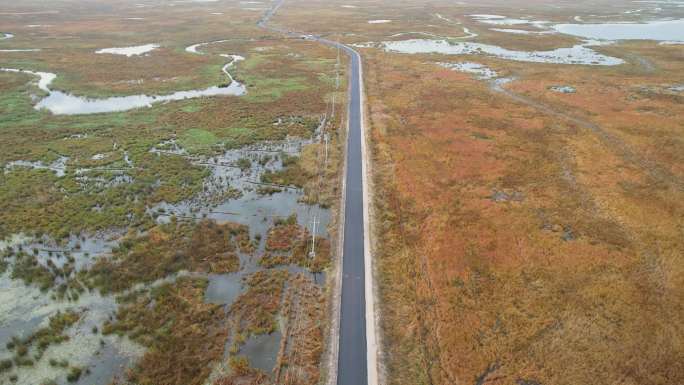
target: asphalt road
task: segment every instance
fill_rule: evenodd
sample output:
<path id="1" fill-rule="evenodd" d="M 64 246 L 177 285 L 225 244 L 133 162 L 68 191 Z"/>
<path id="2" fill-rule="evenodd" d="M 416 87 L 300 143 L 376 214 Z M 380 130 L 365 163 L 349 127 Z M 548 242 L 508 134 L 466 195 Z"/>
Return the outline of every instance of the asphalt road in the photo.
<path id="1" fill-rule="evenodd" d="M 360 68 L 361 62 L 359 55 L 348 47 L 342 47 L 351 55 L 349 109 L 349 124 L 348 131 L 345 211 L 343 257 L 342 292 L 341 300 L 338 369 L 338 385 L 367 385 L 366 321 L 364 243 L 364 231 L 362 169 L 361 130 L 362 119 L 361 110 Z"/>
<path id="2" fill-rule="evenodd" d="M 291 37 L 303 38 L 342 49 L 351 57 L 349 80 L 348 137 L 346 158 L 347 166 L 345 180 L 345 207 L 342 282 L 337 380 L 337 385 L 368 385 L 368 371 L 366 325 L 366 281 L 365 272 L 368 267 L 365 260 L 363 167 L 362 150 L 362 127 L 363 121 L 361 87 L 362 82 L 361 59 L 359 54 L 348 46 L 315 35 L 303 35 L 299 33 L 268 25 L 270 20 L 285 1 L 280 0 L 259 20 L 258 26 L 279 32 Z M 371 365 L 376 362 L 372 360 Z"/>

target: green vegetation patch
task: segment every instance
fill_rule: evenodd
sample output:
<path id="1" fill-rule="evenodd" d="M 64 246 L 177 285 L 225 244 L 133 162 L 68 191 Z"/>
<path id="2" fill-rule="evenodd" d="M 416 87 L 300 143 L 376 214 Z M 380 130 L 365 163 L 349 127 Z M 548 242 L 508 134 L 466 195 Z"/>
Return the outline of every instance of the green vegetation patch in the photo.
<path id="1" fill-rule="evenodd" d="M 85 288 L 78 279 L 78 273 L 75 266 L 75 258 L 68 253 L 48 251 L 49 257 L 45 265 L 39 262 L 37 255 L 39 254 L 39 249 L 34 248 L 31 254 L 27 253 L 22 249 L 15 252 L 11 249 L 7 249 L 2 256 L 3 259 L 8 259 L 13 256 L 14 260 L 12 265 L 11 278 L 21 280 L 27 285 L 36 285 L 43 293 L 51 289 L 56 289 L 52 296 L 53 299 L 62 299 L 77 300 L 81 294 L 85 291 Z M 62 258 L 67 260 L 58 265 L 53 261 Z M 5 269 L 10 265 L 8 261 L 0 262 Z"/>
<path id="2" fill-rule="evenodd" d="M 300 165 L 298 156 L 291 156 L 283 153 L 281 156 L 283 168 L 276 171 L 267 171 L 261 175 L 261 182 L 277 185 L 303 187 L 309 177 Z"/>
<path id="3" fill-rule="evenodd" d="M 251 102 L 262 102 L 271 101 L 279 99 L 288 93 L 295 91 L 302 91 L 308 89 L 307 79 L 303 77 L 287 78 L 263 78 L 256 76 L 247 75 L 242 79 L 247 85 L 250 92 L 242 97 Z"/>
<path id="4" fill-rule="evenodd" d="M 179 140 L 179 142 L 183 147 L 189 151 L 194 152 L 199 152 L 205 150 L 214 145 L 219 141 L 216 135 L 212 132 L 206 130 L 193 128 L 183 133 Z"/>
<path id="5" fill-rule="evenodd" d="M 180 157 L 164 157 L 148 154 L 139 161 L 147 167 L 131 170 L 132 183 L 107 184 L 115 179 L 115 175 L 105 171 L 105 181 L 90 180 L 78 180 L 76 175 L 70 173 L 59 179 L 53 171 L 18 168 L 0 176 L 0 221 L 5 236 L 21 232 L 44 232 L 59 240 L 71 234 L 87 230 L 100 230 L 135 223 L 148 219 L 144 210 L 146 206 L 161 202 L 175 203 L 193 196 L 201 191 L 203 181 L 208 173 L 207 169 L 191 165 L 188 160 Z M 92 178 L 98 177 L 96 173 L 88 176 Z M 32 218 L 32 222 L 27 222 L 24 218 Z"/>
<path id="6" fill-rule="evenodd" d="M 17 260 L 14 265 L 11 277 L 14 279 L 21 279 L 28 285 L 35 284 L 43 291 L 47 290 L 53 286 L 57 276 L 47 268 L 38 262 L 37 258 L 34 256 L 21 253 L 17 255 Z"/>

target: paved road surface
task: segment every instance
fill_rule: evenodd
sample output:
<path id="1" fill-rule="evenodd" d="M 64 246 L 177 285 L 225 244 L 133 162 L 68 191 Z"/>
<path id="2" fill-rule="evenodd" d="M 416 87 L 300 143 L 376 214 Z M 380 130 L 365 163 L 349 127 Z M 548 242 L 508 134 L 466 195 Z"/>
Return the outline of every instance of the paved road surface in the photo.
<path id="1" fill-rule="evenodd" d="M 363 206 L 364 200 L 362 180 L 363 172 L 362 166 L 361 131 L 362 117 L 361 113 L 360 58 L 356 52 L 344 47 L 352 58 L 350 70 L 349 123 L 347 159 L 344 236 L 343 257 L 343 267 L 338 371 L 338 385 L 367 385 L 367 360 L 365 282 L 364 239 L 364 223 Z"/>

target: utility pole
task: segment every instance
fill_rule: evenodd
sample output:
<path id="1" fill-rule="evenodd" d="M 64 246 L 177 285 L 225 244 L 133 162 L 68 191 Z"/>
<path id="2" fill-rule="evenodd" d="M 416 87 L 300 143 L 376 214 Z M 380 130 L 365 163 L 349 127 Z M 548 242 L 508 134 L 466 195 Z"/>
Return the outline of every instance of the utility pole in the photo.
<path id="1" fill-rule="evenodd" d="M 312 242 L 311 251 L 309 254 L 310 257 L 313 258 L 315 257 L 315 244 L 316 230 L 316 226 L 318 223 L 316 215 L 314 215 L 312 222 Z"/>
<path id="2" fill-rule="evenodd" d="M 332 95 L 332 107 L 331 118 L 334 122 L 335 112 L 335 102 L 336 90 L 335 90 Z"/>
<path id="3" fill-rule="evenodd" d="M 340 58 L 340 49 L 339 42 L 338 40 L 337 47 L 337 56 L 335 68 L 336 75 L 336 79 L 335 92 L 333 92 L 332 101 L 332 112 L 331 117 L 334 122 L 335 112 L 335 106 L 336 92 L 339 88 L 339 84 L 340 80 L 339 78 Z"/>
<path id="4" fill-rule="evenodd" d="M 336 72 L 336 88 L 339 89 L 339 77 L 340 57 L 340 44 L 338 39 L 337 44 L 337 53 Z"/>

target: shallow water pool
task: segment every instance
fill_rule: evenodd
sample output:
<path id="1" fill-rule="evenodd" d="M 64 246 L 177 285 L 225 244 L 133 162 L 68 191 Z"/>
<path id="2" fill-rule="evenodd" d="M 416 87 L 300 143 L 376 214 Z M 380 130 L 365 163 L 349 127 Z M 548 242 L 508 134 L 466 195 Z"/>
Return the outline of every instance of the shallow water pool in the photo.
<path id="1" fill-rule="evenodd" d="M 612 23 L 590 24 L 562 24 L 554 25 L 552 28 L 561 33 L 585 38 L 607 40 L 645 40 L 668 41 L 684 41 L 684 19 L 672 20 L 655 21 L 644 23 Z"/>
<path id="2" fill-rule="evenodd" d="M 590 48 L 601 43 L 590 41 L 570 47 L 544 51 L 525 51 L 511 50 L 497 46 L 488 44 L 465 42 L 451 42 L 446 40 L 413 39 L 400 41 L 387 41 L 380 43 L 386 51 L 414 54 L 425 53 L 432 53 L 454 55 L 485 55 L 497 57 L 508 60 L 527 62 L 565 64 L 602 65 L 608 66 L 624 64 L 622 59 L 601 54 Z"/>

